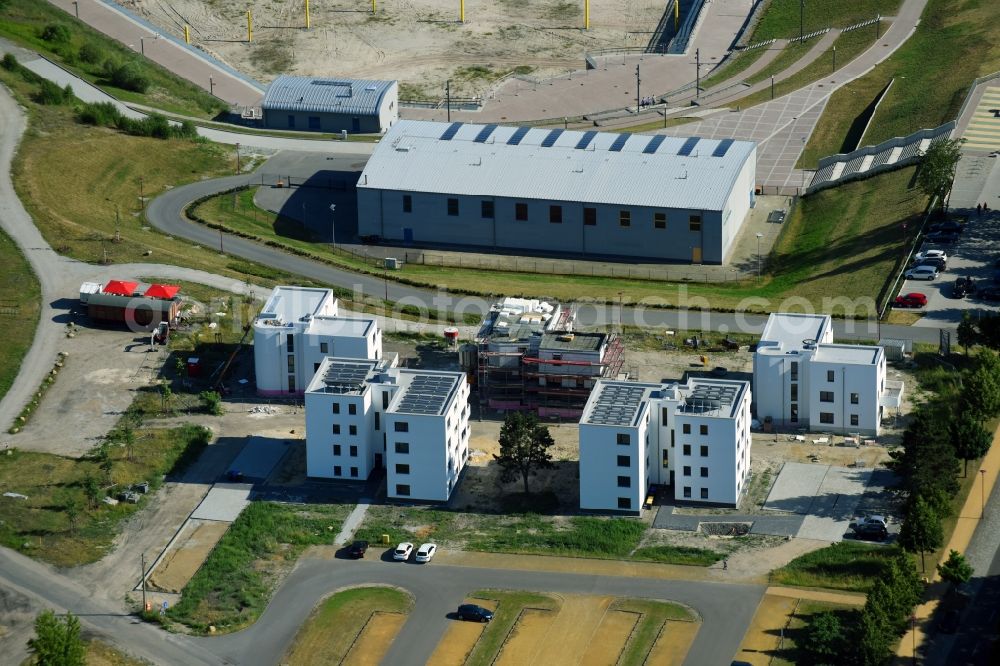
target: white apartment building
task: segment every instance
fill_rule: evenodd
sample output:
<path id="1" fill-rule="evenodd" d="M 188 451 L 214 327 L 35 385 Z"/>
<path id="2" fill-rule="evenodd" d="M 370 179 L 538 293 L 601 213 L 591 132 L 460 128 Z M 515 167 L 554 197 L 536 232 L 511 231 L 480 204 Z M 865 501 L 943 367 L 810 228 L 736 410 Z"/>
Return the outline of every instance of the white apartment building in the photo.
<path id="1" fill-rule="evenodd" d="M 267 302 L 254 321 L 254 352 L 257 393 L 263 396 L 295 395 L 303 393 L 326 356 L 353 358 L 379 359 L 382 355 L 382 335 L 375 318 L 339 316 L 338 303 L 331 290 L 291 286 L 279 286 L 274 288 Z"/>
<path id="2" fill-rule="evenodd" d="M 696 504 L 736 506 L 745 490 L 750 470 L 750 387 L 747 382 L 727 380 L 692 378 L 685 384 L 662 384 L 599 380 L 590 397 L 580 422 L 580 505 L 583 510 L 639 513 L 651 484 L 672 487 L 675 501 Z"/>
<path id="3" fill-rule="evenodd" d="M 394 356 L 390 359 L 325 358 L 305 393 L 307 461 L 307 475 L 313 477 L 364 481 L 376 468 L 386 467 L 389 498 L 442 502 L 448 499 L 468 458 L 469 425 L 468 384 L 463 373 L 400 369 Z"/>
<path id="4" fill-rule="evenodd" d="M 756 418 L 780 428 L 801 428 L 817 431 L 875 436 L 879 434 L 885 408 L 899 409 L 904 387 L 902 382 L 887 381 L 885 349 L 877 346 L 834 344 L 831 318 L 827 315 L 771 313 L 754 356 L 754 393 Z"/>

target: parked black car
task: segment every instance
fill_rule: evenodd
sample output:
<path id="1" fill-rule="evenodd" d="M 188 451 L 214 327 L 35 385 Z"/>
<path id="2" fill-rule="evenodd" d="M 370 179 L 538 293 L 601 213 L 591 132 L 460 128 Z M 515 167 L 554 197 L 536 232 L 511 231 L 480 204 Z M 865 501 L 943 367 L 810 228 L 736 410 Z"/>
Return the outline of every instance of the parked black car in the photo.
<path id="1" fill-rule="evenodd" d="M 347 551 L 349 556 L 355 559 L 360 559 L 364 557 L 369 546 L 369 542 L 362 540 L 358 540 L 353 542 Z"/>
<path id="2" fill-rule="evenodd" d="M 964 230 L 964 225 L 958 222 L 951 220 L 935 223 L 929 226 L 928 230 L 930 233 L 939 232 L 943 232 L 959 234 Z"/>
<path id="3" fill-rule="evenodd" d="M 860 540 L 879 541 L 883 541 L 888 538 L 888 532 L 886 526 L 880 523 L 860 523 L 853 527 L 855 537 Z"/>
<path id="4" fill-rule="evenodd" d="M 490 610 L 480 606 L 472 604 L 463 604 L 458 607 L 457 612 L 457 617 L 462 620 L 475 621 L 484 623 L 489 622 L 493 619 L 494 613 Z"/>

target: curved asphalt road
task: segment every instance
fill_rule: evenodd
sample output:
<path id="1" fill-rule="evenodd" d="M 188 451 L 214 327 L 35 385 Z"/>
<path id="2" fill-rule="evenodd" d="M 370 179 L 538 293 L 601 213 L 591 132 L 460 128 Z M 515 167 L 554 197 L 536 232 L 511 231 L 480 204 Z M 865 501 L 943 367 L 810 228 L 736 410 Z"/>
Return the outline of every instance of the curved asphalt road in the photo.
<path id="1" fill-rule="evenodd" d="M 573 304 L 578 313 L 578 323 L 582 326 L 612 325 L 620 321 L 626 324 L 661 329 L 698 330 L 722 333 L 735 332 L 760 333 L 767 316 L 741 313 L 721 313 L 698 309 L 670 310 L 651 307 L 627 307 L 620 311 L 617 306 L 600 303 L 577 302 Z M 369 297 L 384 298 L 387 288 L 382 278 L 355 273 L 310 260 L 258 243 L 226 234 L 223 244 L 227 253 L 325 284 L 341 287 Z M 189 240 L 210 248 L 219 246 L 219 232 L 189 220 L 184 215 L 185 208 L 196 199 L 238 186 L 257 182 L 253 174 L 197 182 L 167 191 L 149 203 L 146 214 L 149 222 L 163 233 Z M 405 285 L 389 281 L 388 300 L 424 306 L 440 312 L 482 312 L 492 304 L 487 300 Z M 878 324 L 873 321 L 855 321 L 834 319 L 834 330 L 837 340 L 873 340 L 879 337 L 898 338 L 931 343 L 938 341 L 938 329 L 932 328 Z M 364 161 L 368 155 L 339 154 L 336 159 Z M 539 274 L 537 295 L 545 297 L 545 276 Z M 704 299 L 691 297 L 692 305 L 698 307 Z M 685 290 L 685 286 L 670 285 L 663 288 Z M 502 292 L 503 286 L 498 284 L 497 291 Z"/>

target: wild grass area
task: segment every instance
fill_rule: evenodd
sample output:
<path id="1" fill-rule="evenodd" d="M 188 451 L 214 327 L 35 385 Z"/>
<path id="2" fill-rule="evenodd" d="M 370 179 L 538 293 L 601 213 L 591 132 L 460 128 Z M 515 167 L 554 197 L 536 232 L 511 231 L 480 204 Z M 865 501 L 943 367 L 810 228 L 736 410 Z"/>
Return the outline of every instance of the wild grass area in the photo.
<path id="1" fill-rule="evenodd" d="M 390 587 L 360 587 L 339 592 L 322 601 L 299 630 L 288 653 L 281 662 L 290 666 L 316 666 L 342 663 L 354 642 L 374 613 L 385 613 L 408 614 L 413 606 L 413 598 L 402 590 Z"/>
<path id="2" fill-rule="evenodd" d="M 710 566 L 725 557 L 725 553 L 706 549 L 682 546 L 651 546 L 639 548 L 632 554 L 631 559 L 676 564 L 696 566 Z"/>
<path id="3" fill-rule="evenodd" d="M 799 162 L 799 166 L 810 167 L 821 157 L 851 150 L 859 138 L 860 129 L 854 126 L 856 119 L 889 81 L 894 79 L 893 85 L 877 111 L 869 129 L 863 136 L 861 145 L 873 145 L 896 136 L 904 136 L 919 129 L 936 127 L 955 118 L 974 78 L 1000 70 L 1000 4 L 992 0 L 929 0 L 914 34 L 890 57 L 867 74 L 837 90 L 832 96 Z"/>
<path id="4" fill-rule="evenodd" d="M 501 282 L 507 294 L 584 301 L 617 302 L 620 294 L 625 303 L 641 302 L 670 306 L 687 306 L 705 299 L 711 308 L 771 311 L 789 296 L 805 297 L 820 311 L 844 312 L 823 299 L 846 297 L 850 299 L 878 298 L 902 253 L 903 239 L 899 224 L 917 219 L 925 207 L 925 197 L 911 185 L 914 168 L 907 168 L 827 191 L 803 199 L 791 214 L 768 261 L 768 271 L 760 283 L 670 283 L 647 280 L 546 274 L 543 279 L 537 274 L 407 264 L 399 277 L 414 285 L 441 287 L 460 293 L 493 294 Z M 217 196 L 199 205 L 194 212 L 209 222 L 320 255 L 330 252 L 325 244 L 310 244 L 300 226 L 254 208 L 248 191 Z M 337 254 L 336 262 L 346 267 L 364 262 Z"/>
<path id="5" fill-rule="evenodd" d="M 774 651 L 769 662 L 772 666 L 790 666 L 809 663 L 812 655 L 803 650 L 802 646 L 807 639 L 805 631 L 813 615 L 823 612 L 831 612 L 839 618 L 842 626 L 853 626 L 857 622 L 853 618 L 860 612 L 858 607 L 808 600 L 800 600 L 797 604 L 783 633 L 783 639 L 778 650 Z"/>
<path id="6" fill-rule="evenodd" d="M 94 639 L 86 642 L 86 653 L 85 658 L 87 666 L 146 666 L 149 662 L 132 657 L 99 640 Z"/>
<path id="7" fill-rule="evenodd" d="M 492 600 L 497 602 L 494 618 L 486 627 L 466 662 L 466 666 L 489 666 L 494 663 L 503 645 L 519 617 L 523 609 L 528 608 L 557 611 L 561 604 L 556 598 L 535 593 L 487 589 L 471 593 L 470 598 L 477 599 Z"/>
<path id="8" fill-rule="evenodd" d="M 0 11 L 0 36 L 43 54 L 122 101 L 139 103 L 194 117 L 212 118 L 225 108 L 225 103 L 203 90 L 136 53 L 124 45 L 106 36 L 53 5 L 42 0 L 7 0 L 6 8 Z M 122 88 L 109 79 L 105 72 L 105 64 L 109 59 L 118 63 L 131 63 L 139 74 L 148 81 L 148 87 L 144 93 Z M 153 48 L 151 40 L 147 40 L 147 48 Z M 63 29 L 51 30 L 51 26 L 61 26 Z"/>
<path id="9" fill-rule="evenodd" d="M 774 86 L 774 96 L 779 97 L 800 89 L 814 82 L 827 78 L 835 81 L 838 73 L 833 68 L 833 50 L 836 49 L 836 64 L 838 70 L 865 51 L 876 41 L 875 28 L 864 28 L 841 34 L 832 45 L 806 66 L 786 79 L 776 82 Z M 745 108 L 771 100 L 771 90 L 768 88 L 730 103 Z M 791 62 L 780 70 L 772 70 L 775 74 L 794 63 Z M 887 26 L 883 20 L 882 28 L 883 32 Z M 757 80 L 765 80 L 766 76 Z"/>
<path id="10" fill-rule="evenodd" d="M 121 445 L 110 446 L 110 469 L 105 471 L 96 455 L 78 459 L 11 449 L 0 457 L 0 488 L 22 495 L 27 499 L 0 497 L 0 544 L 59 567 L 75 566 L 98 560 L 108 551 L 117 533 L 119 524 L 144 506 L 145 498 L 135 505 L 122 502 L 113 506 L 102 503 L 101 498 L 139 482 L 149 482 L 153 491 L 161 485 L 163 476 L 177 475 L 207 444 L 209 432 L 199 426 L 187 425 L 171 429 L 139 428 L 135 430 L 135 443 L 132 451 Z"/>
<path id="11" fill-rule="evenodd" d="M 610 609 L 642 614 L 626 644 L 618 663 L 622 666 L 641 666 L 646 663 L 651 650 L 663 629 L 666 621 L 697 621 L 689 610 L 677 604 L 661 601 L 638 599 L 618 599 L 612 605 Z"/>
<path id="12" fill-rule="evenodd" d="M 5 351 L 0 357 L 0 400 L 7 393 L 17 376 L 22 360 L 30 347 L 37 327 L 41 302 L 40 285 L 25 257 L 9 237 L 0 230 L 0 265 L 3 269 L 0 273 L 0 319 L 3 325 L 0 329 L 0 347 Z"/>
<path id="13" fill-rule="evenodd" d="M 778 39 L 798 37 L 800 30 L 800 10 L 802 20 L 803 32 L 807 33 L 828 27 L 843 28 L 873 18 L 877 15 L 893 16 L 903 0 L 857 0 L 846 2 L 842 0 L 807 0 L 804 5 L 797 0 L 771 0 L 770 6 L 765 10 L 752 35 L 751 43 L 774 38 Z"/>
<path id="14" fill-rule="evenodd" d="M 818 587 L 860 592 L 868 592 L 877 578 L 883 575 L 892 559 L 898 556 L 899 550 L 894 547 L 878 546 L 855 542 L 844 541 L 801 556 L 771 573 L 771 584 L 807 587 Z"/>
<path id="15" fill-rule="evenodd" d="M 210 625 L 224 633 L 238 630 L 252 624 L 264 610 L 277 583 L 307 546 L 332 543 L 351 507 L 347 505 L 316 505 L 252 502 L 237 518 L 198 571 L 182 591 L 181 601 L 168 610 L 168 617 L 200 633 L 206 633 Z"/>

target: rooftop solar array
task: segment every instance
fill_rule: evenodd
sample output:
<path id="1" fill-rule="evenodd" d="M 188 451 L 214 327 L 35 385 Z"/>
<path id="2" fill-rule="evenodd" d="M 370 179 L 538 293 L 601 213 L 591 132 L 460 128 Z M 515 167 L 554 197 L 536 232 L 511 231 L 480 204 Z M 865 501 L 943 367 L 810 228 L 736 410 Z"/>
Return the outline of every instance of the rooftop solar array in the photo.
<path id="1" fill-rule="evenodd" d="M 684 143 L 678 152 L 678 155 L 683 156 L 690 156 L 694 148 L 701 138 L 698 137 L 689 137 Z"/>
<path id="2" fill-rule="evenodd" d="M 441 136 L 441 140 L 451 140 L 457 133 L 463 124 L 464 123 L 458 122 L 454 122 L 447 128 Z"/>
<path id="3" fill-rule="evenodd" d="M 624 147 L 626 143 L 631 136 L 631 133 L 623 133 L 618 136 L 610 147 L 609 150 L 613 152 L 620 152 Z"/>
<path id="4" fill-rule="evenodd" d="M 587 423 L 597 425 L 622 426 L 631 426 L 637 409 L 646 392 L 646 387 L 617 384 L 604 384 L 602 389 L 592 409 Z"/>
<path id="5" fill-rule="evenodd" d="M 435 415 L 440 414 L 447 404 L 448 398 L 456 381 L 455 376 L 442 376 L 426 374 L 417 374 L 409 383 L 402 398 L 396 407 L 395 412 L 422 415 Z"/>
<path id="6" fill-rule="evenodd" d="M 372 368 L 372 364 L 348 363 L 330 363 L 322 379 L 328 392 L 339 393 L 362 391 L 366 379 Z"/>
<path id="7" fill-rule="evenodd" d="M 651 139 L 647 145 L 643 150 L 643 153 L 648 154 L 652 154 L 656 152 L 656 151 L 666 138 L 666 135 L 656 135 Z"/>
<path id="8" fill-rule="evenodd" d="M 733 145 L 734 141 L 733 139 L 723 139 L 715 148 L 712 154 L 713 157 L 723 157 L 732 145 Z"/>
<path id="9" fill-rule="evenodd" d="M 498 126 L 497 124 L 487 124 L 477 135 L 474 140 L 475 142 L 480 143 L 485 143 L 489 137 Z"/>
<path id="10" fill-rule="evenodd" d="M 577 149 L 586 149 L 598 133 L 598 131 L 594 130 L 590 130 L 585 132 L 578 142 L 575 147 Z"/>
<path id="11" fill-rule="evenodd" d="M 509 139 L 507 142 L 507 145 L 518 145 L 524 137 L 532 128 L 526 126 L 522 126 L 517 128 L 517 129 Z"/>
<path id="12" fill-rule="evenodd" d="M 552 147 L 555 143 L 559 137 L 564 131 L 563 129 L 552 129 L 549 133 L 541 143 L 541 147 Z"/>
<path id="13" fill-rule="evenodd" d="M 704 412 L 720 410 L 724 406 L 728 407 L 733 404 L 740 389 L 740 385 L 708 384 L 696 383 L 694 388 L 685 400 L 685 411 L 694 412 Z"/>

